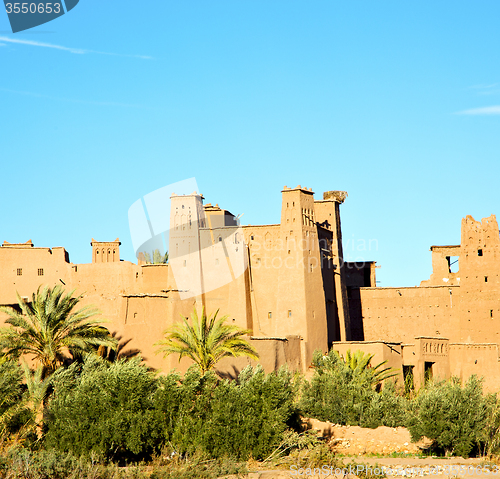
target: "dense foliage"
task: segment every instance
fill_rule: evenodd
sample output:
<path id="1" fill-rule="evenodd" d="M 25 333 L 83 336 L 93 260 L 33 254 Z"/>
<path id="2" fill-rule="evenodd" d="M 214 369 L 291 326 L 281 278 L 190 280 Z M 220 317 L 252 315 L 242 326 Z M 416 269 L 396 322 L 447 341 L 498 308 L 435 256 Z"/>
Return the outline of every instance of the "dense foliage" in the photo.
<path id="1" fill-rule="evenodd" d="M 413 439 L 417 440 L 424 436 L 435 441 L 435 447 L 441 449 L 448 455 L 458 455 L 467 457 L 474 448 L 480 449 L 481 444 L 486 441 L 485 431 L 492 418 L 490 412 L 490 405 L 493 398 L 488 396 L 483 396 L 481 382 L 473 375 L 462 388 L 459 380 L 455 378 L 447 382 L 430 382 L 418 395 L 412 403 L 407 424 Z"/>
<path id="2" fill-rule="evenodd" d="M 10 432 L 14 432 L 19 425 L 19 421 L 17 417 L 17 410 L 16 405 L 22 400 L 22 370 L 18 363 L 4 360 L 0 361 L 0 437 L 5 435 Z"/>
<path id="3" fill-rule="evenodd" d="M 315 450 L 322 457 L 326 453 L 307 437 L 290 430 L 297 425 L 298 411 L 304 416 L 342 424 L 366 427 L 391 426 L 407 426 L 415 440 L 425 436 L 434 441 L 433 449 L 438 452 L 466 456 L 479 451 L 494 453 L 500 450 L 500 402 L 495 395 L 483 395 L 480 380 L 472 376 L 463 387 L 457 378 L 446 382 L 430 382 L 410 400 L 389 379 L 382 388 L 362 355 L 350 355 L 356 361 L 345 361 L 332 351 L 328 355 L 314 354 L 314 375 L 301 383 L 286 368 L 266 375 L 261 367 L 243 369 L 236 381 L 223 380 L 210 371 L 204 373 L 195 365 L 183 376 L 175 373 L 160 375 L 150 370 L 137 359 L 123 359 L 112 362 L 88 354 L 83 361 L 59 369 L 48 378 L 42 379 L 40 367 L 33 372 L 11 361 L 0 359 L 0 422 L 4 447 L 8 446 L 7 438 L 25 447 L 10 455 L 0 454 L 0 478 L 2 467 L 33 467 L 39 477 L 63 477 L 71 470 L 75 477 L 86 477 L 84 472 L 99 458 L 103 477 L 118 477 L 105 463 L 128 464 L 157 457 L 172 461 L 183 461 L 187 458 L 204 458 L 200 463 L 226 457 L 232 460 L 272 460 L 297 450 Z M 50 396 L 44 395 L 49 384 Z"/>
<path id="4" fill-rule="evenodd" d="M 201 374 L 198 368 L 191 368 L 182 380 L 177 374 L 157 378 L 136 360 L 111 363 L 89 357 L 82 366 L 75 364 L 65 370 L 59 370 L 53 377 L 54 390 L 48 412 L 46 443 L 47 447 L 78 455 L 88 455 L 93 452 L 114 460 L 136 460 L 149 458 L 167 444 L 171 444 L 176 453 L 189 453 L 202 452 L 211 457 L 229 456 L 246 459 L 251 456 L 261 458 L 270 452 L 280 441 L 293 411 L 293 391 L 291 374 L 285 370 L 266 375 L 261 368 L 247 368 L 240 375 L 238 381 L 221 381 L 212 373 Z"/>
<path id="5" fill-rule="evenodd" d="M 327 356 L 318 351 L 314 353 L 313 362 L 316 371 L 310 382 L 305 382 L 303 387 L 300 408 L 306 416 L 343 425 L 358 425 L 364 427 L 376 427 L 383 425 L 394 427 L 404 425 L 407 402 L 405 398 L 395 394 L 394 387 L 387 385 L 380 394 L 375 388 L 374 373 L 369 367 L 353 368 L 340 357 L 337 352 L 331 350 Z"/>
<path id="6" fill-rule="evenodd" d="M 75 363 L 67 369 L 60 369 L 53 376 L 53 385 L 54 389 L 47 414 L 47 425 L 46 444 L 48 448 L 53 448 L 78 455 L 88 455 L 92 452 L 116 460 L 137 460 L 150 456 L 164 441 L 164 434 L 161 419 L 155 407 L 155 398 L 158 388 L 158 380 L 138 360 L 122 361 L 112 363 L 89 356 L 82 366 Z"/>
<path id="7" fill-rule="evenodd" d="M 293 414 L 293 389 L 291 373 L 283 369 L 277 372 L 266 375 L 260 366 L 255 369 L 248 367 L 240 373 L 238 381 L 218 381 L 213 372 L 202 376 L 197 369 L 192 368 L 185 376 L 181 389 L 182 399 L 177 423 L 172 438 L 172 442 L 180 452 L 194 452 L 197 448 L 213 457 L 220 457 L 226 455 L 240 459 L 246 459 L 251 456 L 261 460 L 271 453 L 273 448 L 281 441 L 288 422 Z"/>

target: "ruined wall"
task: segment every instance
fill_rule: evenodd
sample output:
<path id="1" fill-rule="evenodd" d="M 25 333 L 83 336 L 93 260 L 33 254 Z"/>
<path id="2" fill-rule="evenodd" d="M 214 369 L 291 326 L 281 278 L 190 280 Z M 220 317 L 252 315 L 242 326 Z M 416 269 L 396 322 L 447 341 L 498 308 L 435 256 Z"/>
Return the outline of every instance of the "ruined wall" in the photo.
<path id="1" fill-rule="evenodd" d="M 430 279 L 421 282 L 421 286 L 442 285 L 460 285 L 460 275 L 459 271 L 453 272 L 459 269 L 459 264 L 461 252 L 461 245 L 457 246 L 431 246 L 432 258 L 432 273 Z"/>

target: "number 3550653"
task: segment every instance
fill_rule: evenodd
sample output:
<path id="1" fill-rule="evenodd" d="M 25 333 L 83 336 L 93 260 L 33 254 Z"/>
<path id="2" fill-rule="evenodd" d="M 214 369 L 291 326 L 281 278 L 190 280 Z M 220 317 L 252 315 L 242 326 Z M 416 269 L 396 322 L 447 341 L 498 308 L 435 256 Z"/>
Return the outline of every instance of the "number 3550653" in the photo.
<path id="1" fill-rule="evenodd" d="M 6 5 L 6 10 L 8 14 L 13 13 L 41 13 L 55 13 L 57 14 L 61 12 L 61 3 L 8 3 Z"/>

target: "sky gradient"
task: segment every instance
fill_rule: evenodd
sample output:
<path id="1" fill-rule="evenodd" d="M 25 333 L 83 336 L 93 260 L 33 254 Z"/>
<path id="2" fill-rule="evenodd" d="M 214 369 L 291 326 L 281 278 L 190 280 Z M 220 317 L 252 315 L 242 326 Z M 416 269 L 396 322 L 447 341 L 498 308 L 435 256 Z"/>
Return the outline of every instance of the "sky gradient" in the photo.
<path id="1" fill-rule="evenodd" d="M 379 286 L 414 286 L 431 274 L 430 245 L 459 244 L 461 219 L 469 214 L 478 219 L 500 212 L 500 65 L 498 61 L 500 1 L 374 1 L 216 0 L 147 2 L 82 0 L 70 13 L 29 31 L 11 34 L 6 12 L 0 10 L 0 241 L 24 242 L 31 238 L 36 246 L 64 246 L 75 263 L 91 262 L 91 237 L 104 242 L 120 237 L 122 259 L 135 261 L 128 225 L 128 208 L 141 197 L 171 183 L 194 177 L 207 201 L 242 215 L 242 224 L 279 223 L 282 186 L 311 186 L 318 200 L 326 190 L 346 190 L 349 196 L 341 209 L 346 259 L 377 261 Z"/>

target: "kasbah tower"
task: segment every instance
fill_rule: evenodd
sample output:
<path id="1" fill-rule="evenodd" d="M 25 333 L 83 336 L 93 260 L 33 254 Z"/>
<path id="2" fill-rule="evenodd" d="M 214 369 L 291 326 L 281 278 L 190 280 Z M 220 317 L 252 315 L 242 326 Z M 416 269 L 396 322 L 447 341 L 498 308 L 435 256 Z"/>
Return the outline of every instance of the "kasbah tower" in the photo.
<path id="1" fill-rule="evenodd" d="M 398 369 L 398 381 L 411 374 L 418 388 L 429 375 L 445 379 L 456 375 L 463 381 L 473 374 L 485 377 L 484 388 L 489 391 L 500 391 L 499 345 L 500 341 L 500 235 L 495 215 L 478 222 L 469 216 L 462 220 L 461 245 L 431 246 L 433 274 L 417 287 L 376 287 L 375 262 L 351 263 L 343 260 L 340 206 L 348 196 L 346 192 L 330 191 L 323 194 L 323 199 L 315 200 L 313 190 L 299 186 L 282 190 L 281 220 L 279 224 L 241 226 L 237 218 L 217 205 L 205 204 L 202 194 L 172 195 L 170 207 L 169 264 L 145 264 L 142 254 L 137 264 L 120 260 L 120 241 L 91 241 L 92 263 L 72 264 L 64 247 L 35 247 L 31 240 L 21 244 L 4 243 L 0 248 L 0 305 L 16 306 L 17 294 L 28 301 L 40 285 L 59 285 L 83 295 L 82 305 L 94 305 L 100 310 L 109 330 L 128 343 L 127 348 L 138 348 L 147 364 L 165 371 L 176 369 L 183 372 L 192 364 L 189 360 L 157 355 L 154 345 L 168 327 L 191 314 L 194 308 L 227 316 L 230 322 L 253 332 L 248 339 L 260 353 L 260 362 L 268 372 L 284 365 L 305 372 L 310 369 L 313 351 L 333 348 L 344 354 L 349 350 L 360 350 L 374 354 L 374 362 L 388 361 L 387 365 Z M 233 376 L 252 361 L 246 358 L 226 360 L 217 365 L 220 372 Z M 458 261 L 459 269 L 452 267 Z"/>

